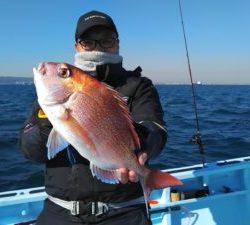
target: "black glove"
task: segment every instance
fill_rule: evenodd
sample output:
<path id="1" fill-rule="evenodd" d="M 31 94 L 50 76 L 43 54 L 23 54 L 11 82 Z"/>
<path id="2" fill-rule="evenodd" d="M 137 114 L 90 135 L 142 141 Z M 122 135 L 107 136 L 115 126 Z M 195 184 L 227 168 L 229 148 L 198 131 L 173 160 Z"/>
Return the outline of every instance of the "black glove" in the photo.
<path id="1" fill-rule="evenodd" d="M 35 102 L 32 112 L 30 116 L 27 121 L 29 121 L 28 122 L 26 126 L 28 125 L 28 127 L 31 126 L 38 126 L 40 130 L 40 134 L 46 136 L 47 138 L 52 128 L 52 124 L 50 122 L 47 117 L 42 110 L 40 106 L 37 102 Z"/>
<path id="2" fill-rule="evenodd" d="M 40 107 L 38 103 L 36 102 L 33 106 L 32 112 L 24 124 L 24 127 L 21 129 L 19 137 L 19 145 L 20 149 L 24 152 L 25 156 L 33 161 L 40 162 L 45 162 L 47 159 L 47 150 L 46 146 L 49 134 L 52 128 L 52 126 L 48 119 L 46 117 L 42 112 Z"/>

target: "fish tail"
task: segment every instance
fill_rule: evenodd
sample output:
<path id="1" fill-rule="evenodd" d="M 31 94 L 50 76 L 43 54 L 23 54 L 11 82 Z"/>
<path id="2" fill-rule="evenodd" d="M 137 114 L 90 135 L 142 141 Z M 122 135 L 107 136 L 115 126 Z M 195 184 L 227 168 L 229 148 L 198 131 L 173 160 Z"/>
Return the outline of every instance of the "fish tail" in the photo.
<path id="1" fill-rule="evenodd" d="M 143 191 L 146 207 L 148 217 L 149 219 L 149 215 L 148 202 L 149 196 L 152 190 L 155 189 L 163 188 L 171 186 L 183 185 L 182 181 L 171 175 L 169 173 L 163 172 L 159 170 L 154 170 L 146 169 L 145 167 L 145 172 L 146 176 L 140 176 L 140 181 Z"/>
<path id="2" fill-rule="evenodd" d="M 150 191 L 154 189 L 165 188 L 165 187 L 174 186 L 183 185 L 182 181 L 166 172 L 162 172 L 161 170 L 151 170 L 147 169 L 145 180 L 145 185 L 146 189 Z"/>

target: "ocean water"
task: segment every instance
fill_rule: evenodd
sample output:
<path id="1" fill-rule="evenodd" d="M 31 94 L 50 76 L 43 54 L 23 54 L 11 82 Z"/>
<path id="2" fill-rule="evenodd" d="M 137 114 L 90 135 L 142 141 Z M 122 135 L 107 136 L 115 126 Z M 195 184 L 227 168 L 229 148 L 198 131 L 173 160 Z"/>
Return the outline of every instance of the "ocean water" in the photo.
<path id="1" fill-rule="evenodd" d="M 197 101 L 199 124 L 205 151 L 205 161 L 208 162 L 246 156 L 250 156 L 250 86 L 246 85 L 197 85 L 195 90 Z M 35 90 L 33 85 L 0 85 L 0 191 L 5 191 L 17 189 L 41 186 L 43 185 L 43 165 L 33 163 L 24 158 L 18 146 L 18 133 L 29 111 L 33 101 L 36 97 Z M 201 163 L 201 157 L 199 153 L 198 146 L 190 143 L 190 140 L 196 132 L 196 124 L 193 103 L 191 85 L 158 85 L 157 87 L 164 110 L 165 114 L 165 119 L 168 131 L 168 142 L 160 155 L 151 161 L 152 164 L 161 168 L 171 168 L 183 166 L 187 166 Z"/>

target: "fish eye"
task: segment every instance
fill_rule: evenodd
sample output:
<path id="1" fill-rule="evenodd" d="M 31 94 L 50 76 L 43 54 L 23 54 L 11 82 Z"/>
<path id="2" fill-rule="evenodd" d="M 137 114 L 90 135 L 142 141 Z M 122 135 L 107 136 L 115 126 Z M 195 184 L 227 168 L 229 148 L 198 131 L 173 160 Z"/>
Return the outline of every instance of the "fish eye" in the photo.
<path id="1" fill-rule="evenodd" d="M 58 72 L 58 76 L 63 77 L 61 78 L 66 78 L 70 77 L 71 73 L 70 69 L 65 65 L 61 65 L 60 67 L 59 65 Z"/>

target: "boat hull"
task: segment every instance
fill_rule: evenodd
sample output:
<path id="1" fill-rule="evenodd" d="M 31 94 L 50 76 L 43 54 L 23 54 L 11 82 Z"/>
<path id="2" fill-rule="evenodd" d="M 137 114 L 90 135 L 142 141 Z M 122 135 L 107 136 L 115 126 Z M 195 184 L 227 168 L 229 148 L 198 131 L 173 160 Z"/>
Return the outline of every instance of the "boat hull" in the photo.
<path id="1" fill-rule="evenodd" d="M 183 186 L 167 188 L 153 191 L 150 197 L 151 201 L 150 206 L 151 218 L 153 225 L 217 225 L 250 225 L 250 158 L 246 157 L 223 161 L 208 164 L 204 167 L 197 165 L 190 167 L 184 167 L 170 170 L 166 170 L 184 182 Z M 34 221 L 42 210 L 43 204 L 46 194 L 42 186 L 37 188 L 25 189 L 0 193 L 0 224 L 15 224 L 23 222 L 32 221 L 28 224 L 34 224 Z"/>

